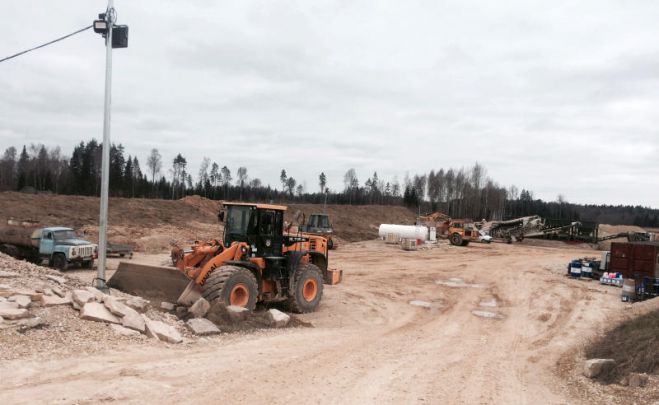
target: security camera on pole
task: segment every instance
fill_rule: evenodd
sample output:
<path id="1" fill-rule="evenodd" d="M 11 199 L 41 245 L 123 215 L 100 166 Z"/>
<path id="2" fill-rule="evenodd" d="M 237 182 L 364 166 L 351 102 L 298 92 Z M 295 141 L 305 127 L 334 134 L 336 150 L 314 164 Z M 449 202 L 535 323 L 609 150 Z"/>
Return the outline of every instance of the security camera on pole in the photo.
<path id="1" fill-rule="evenodd" d="M 108 0 L 108 6 L 106 12 L 99 15 L 99 19 L 94 21 L 93 27 L 95 32 L 102 34 L 105 39 L 106 51 L 105 101 L 104 112 L 104 119 L 102 157 L 101 189 L 100 200 L 98 275 L 95 281 L 96 288 L 103 290 L 107 289 L 105 277 L 107 245 L 107 229 L 109 182 L 110 138 L 110 128 L 112 61 L 112 48 L 126 48 L 128 39 L 128 27 L 116 25 L 116 11 L 113 6 L 113 0 Z"/>

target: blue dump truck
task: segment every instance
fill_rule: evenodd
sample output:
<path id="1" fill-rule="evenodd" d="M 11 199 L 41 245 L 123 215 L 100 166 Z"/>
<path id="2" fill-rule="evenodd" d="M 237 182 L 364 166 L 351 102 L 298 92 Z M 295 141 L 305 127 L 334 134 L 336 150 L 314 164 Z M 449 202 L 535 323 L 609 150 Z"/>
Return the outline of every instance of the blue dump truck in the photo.
<path id="1" fill-rule="evenodd" d="M 49 266 L 62 270 L 66 270 L 72 266 L 78 266 L 84 268 L 93 268 L 94 261 L 98 255 L 98 249 L 97 245 L 78 237 L 72 228 L 64 227 L 56 227 L 36 228 L 10 225 L 0 227 L 0 251 L 18 258 L 29 260 L 36 263 L 41 263 L 47 260 Z"/>

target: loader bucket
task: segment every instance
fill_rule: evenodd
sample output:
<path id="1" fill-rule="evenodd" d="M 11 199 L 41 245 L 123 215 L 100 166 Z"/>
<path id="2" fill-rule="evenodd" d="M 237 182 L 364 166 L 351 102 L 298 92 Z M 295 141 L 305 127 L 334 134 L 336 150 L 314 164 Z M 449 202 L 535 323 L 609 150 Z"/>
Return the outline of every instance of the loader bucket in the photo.
<path id="1" fill-rule="evenodd" d="M 172 267 L 164 267 L 147 265 L 125 262 L 120 262 L 117 270 L 114 274 L 107 282 L 108 286 L 127 293 L 138 295 L 151 300 L 161 301 L 176 302 L 189 284 L 192 281 L 176 268 Z"/>

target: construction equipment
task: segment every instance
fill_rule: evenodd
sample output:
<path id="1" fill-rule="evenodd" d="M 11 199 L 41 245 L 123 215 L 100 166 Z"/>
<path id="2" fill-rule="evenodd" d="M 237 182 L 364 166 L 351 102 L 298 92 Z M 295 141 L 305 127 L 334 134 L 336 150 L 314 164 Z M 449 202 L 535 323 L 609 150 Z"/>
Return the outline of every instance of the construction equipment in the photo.
<path id="1" fill-rule="evenodd" d="M 338 243 L 335 242 L 333 238 L 333 229 L 330 222 L 328 214 L 311 214 L 307 223 L 300 226 L 300 232 L 312 235 L 319 235 L 325 237 L 327 240 L 329 250 L 338 248 Z"/>
<path id="2" fill-rule="evenodd" d="M 646 242 L 651 241 L 651 234 L 647 232 L 621 232 L 619 233 L 597 238 L 598 242 L 615 239 L 622 238 L 627 238 L 628 242 Z"/>
<path id="3" fill-rule="evenodd" d="M 155 267 L 122 262 L 117 271 L 107 283 L 110 287 L 145 296 L 153 296 L 188 305 L 202 295 L 210 302 L 239 306 L 253 310 L 257 302 L 287 301 L 294 312 L 312 312 L 319 306 L 323 292 L 323 284 L 338 284 L 342 278 L 342 271 L 329 269 L 327 239 L 321 236 L 285 232 L 284 225 L 285 206 L 245 203 L 224 203 L 218 215 L 220 222 L 225 222 L 223 240 L 213 240 L 206 242 L 197 242 L 188 250 L 175 245 L 172 251 L 172 261 L 175 267 Z"/>
<path id="4" fill-rule="evenodd" d="M 457 246 L 467 246 L 471 240 L 478 240 L 479 237 L 479 233 L 472 221 L 465 219 L 451 219 L 444 222 L 440 227 L 440 236 L 448 238 L 451 244 Z"/>

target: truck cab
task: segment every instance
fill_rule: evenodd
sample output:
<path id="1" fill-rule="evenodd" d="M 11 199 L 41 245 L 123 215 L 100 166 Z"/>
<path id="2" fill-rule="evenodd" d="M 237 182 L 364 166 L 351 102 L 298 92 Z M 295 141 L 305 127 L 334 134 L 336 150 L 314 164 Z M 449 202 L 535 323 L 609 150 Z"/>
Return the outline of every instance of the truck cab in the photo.
<path id="1" fill-rule="evenodd" d="M 319 214 L 315 213 L 310 215 L 309 219 L 305 225 L 300 226 L 300 231 L 309 234 L 322 236 L 326 238 L 328 242 L 328 249 L 335 249 L 337 246 L 334 241 L 332 237 L 333 233 L 333 229 L 327 214 Z"/>
<path id="2" fill-rule="evenodd" d="M 49 265 L 53 266 L 61 270 L 66 270 L 71 265 L 77 264 L 83 267 L 92 268 L 94 260 L 97 257 L 98 251 L 97 245 L 85 240 L 79 238 L 75 233 L 73 229 L 64 227 L 49 227 L 35 231 L 31 238 L 38 243 L 39 254 L 43 259 L 48 259 Z"/>

